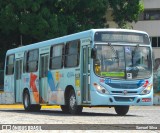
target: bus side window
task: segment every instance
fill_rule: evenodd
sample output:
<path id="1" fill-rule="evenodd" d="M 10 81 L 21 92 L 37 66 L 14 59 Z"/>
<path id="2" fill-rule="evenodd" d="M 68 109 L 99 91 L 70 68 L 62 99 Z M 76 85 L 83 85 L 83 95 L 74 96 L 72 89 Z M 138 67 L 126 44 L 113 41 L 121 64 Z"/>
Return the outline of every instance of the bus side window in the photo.
<path id="1" fill-rule="evenodd" d="M 34 49 L 36 50 L 32 50 L 27 53 L 27 58 L 26 67 L 26 71 L 29 72 L 36 72 L 38 69 L 38 49 Z"/>
<path id="2" fill-rule="evenodd" d="M 12 75 L 14 72 L 14 55 L 10 55 L 8 56 L 7 56 L 6 69 L 6 75 Z"/>
<path id="3" fill-rule="evenodd" d="M 50 63 L 50 69 L 59 69 L 63 67 L 63 57 L 64 51 L 63 53 L 64 49 L 64 44 L 57 44 L 59 45 L 55 45 L 51 47 Z"/>
<path id="4" fill-rule="evenodd" d="M 79 57 L 80 51 L 80 41 L 78 40 L 74 40 L 76 41 L 67 42 L 66 47 L 65 56 L 65 60 L 64 64 L 65 62 L 65 67 L 75 67 L 79 65 L 79 59 L 80 55 Z"/>

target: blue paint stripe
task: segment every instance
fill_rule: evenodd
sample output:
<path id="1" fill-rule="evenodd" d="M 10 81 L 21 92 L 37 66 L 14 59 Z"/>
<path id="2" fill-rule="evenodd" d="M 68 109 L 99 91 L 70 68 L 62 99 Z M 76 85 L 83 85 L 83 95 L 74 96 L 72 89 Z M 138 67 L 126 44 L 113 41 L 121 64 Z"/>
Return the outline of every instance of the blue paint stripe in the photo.
<path id="1" fill-rule="evenodd" d="M 52 76 L 52 74 L 49 70 L 48 72 L 48 83 L 51 89 L 51 91 L 55 91 L 56 90 L 54 80 Z"/>

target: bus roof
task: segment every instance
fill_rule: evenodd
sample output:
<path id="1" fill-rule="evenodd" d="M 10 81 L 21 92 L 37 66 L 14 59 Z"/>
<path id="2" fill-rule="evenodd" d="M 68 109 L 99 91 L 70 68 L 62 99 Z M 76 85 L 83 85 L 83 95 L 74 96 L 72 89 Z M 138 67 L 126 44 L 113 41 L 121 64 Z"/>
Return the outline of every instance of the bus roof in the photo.
<path id="1" fill-rule="evenodd" d="M 66 42 L 73 40 L 89 37 L 93 37 L 94 33 L 100 31 L 117 32 L 130 32 L 135 33 L 133 32 L 145 34 L 149 35 L 145 32 L 136 30 L 126 29 L 121 29 L 109 28 L 105 28 L 103 29 L 92 29 L 76 33 L 60 37 L 57 38 L 44 41 L 31 44 L 24 46 L 23 46 L 16 48 L 8 50 L 6 54 L 8 55 L 11 54 L 18 52 L 21 52 L 29 50 L 38 48 L 52 45 L 61 43 Z"/>

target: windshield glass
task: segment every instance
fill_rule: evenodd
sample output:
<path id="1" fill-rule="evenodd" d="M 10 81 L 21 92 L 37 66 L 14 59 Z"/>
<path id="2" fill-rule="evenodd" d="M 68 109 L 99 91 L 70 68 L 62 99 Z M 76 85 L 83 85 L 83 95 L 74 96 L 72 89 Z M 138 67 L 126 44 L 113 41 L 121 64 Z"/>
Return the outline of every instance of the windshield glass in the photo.
<path id="1" fill-rule="evenodd" d="M 94 70 L 96 74 L 97 75 L 103 77 L 119 78 L 136 79 L 148 77 L 151 75 L 151 69 L 152 65 L 151 60 L 151 55 L 150 49 L 149 47 L 131 46 L 115 46 L 105 45 L 97 44 L 99 45 L 95 45 L 95 46 L 97 50 L 97 56 L 95 60 L 94 58 Z"/>

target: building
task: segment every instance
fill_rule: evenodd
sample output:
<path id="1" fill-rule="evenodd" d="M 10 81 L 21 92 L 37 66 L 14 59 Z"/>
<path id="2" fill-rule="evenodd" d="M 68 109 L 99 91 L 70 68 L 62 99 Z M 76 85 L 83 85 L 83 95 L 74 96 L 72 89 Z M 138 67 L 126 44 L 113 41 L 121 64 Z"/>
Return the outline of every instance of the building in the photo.
<path id="1" fill-rule="evenodd" d="M 150 35 L 153 49 L 154 49 L 155 59 L 158 58 L 160 58 L 160 53 L 159 55 L 160 49 L 160 28 L 159 30 L 160 22 L 160 0 L 142 0 L 142 1 L 144 4 L 144 11 L 140 17 L 138 22 L 133 24 L 133 29 L 135 29 L 145 31 Z"/>
<path id="2" fill-rule="evenodd" d="M 160 29 L 158 28 L 160 25 L 160 0 L 141 0 L 144 5 L 144 12 L 140 15 L 139 20 L 138 22 L 130 24 L 128 24 L 130 28 L 130 25 L 133 29 L 138 30 L 146 31 L 149 35 L 151 39 L 153 50 L 154 50 L 155 58 L 160 58 L 160 53 L 159 55 L 160 47 Z M 108 23 L 109 27 L 114 28 L 118 27 L 116 23 L 115 22 L 114 23 L 111 15 L 112 11 L 112 10 L 109 10 L 107 13 L 106 17 L 107 19 L 107 25 Z"/>

